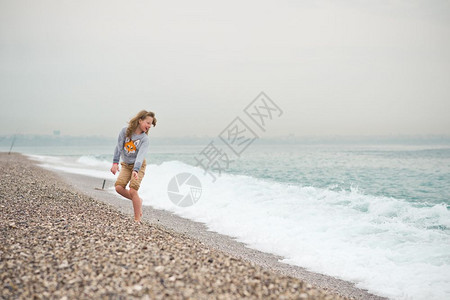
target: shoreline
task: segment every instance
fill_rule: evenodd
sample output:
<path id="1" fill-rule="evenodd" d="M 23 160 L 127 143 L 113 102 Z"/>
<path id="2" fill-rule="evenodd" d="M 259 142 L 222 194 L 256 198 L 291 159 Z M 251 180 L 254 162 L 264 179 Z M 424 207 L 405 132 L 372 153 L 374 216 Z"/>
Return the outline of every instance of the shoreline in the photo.
<path id="1" fill-rule="evenodd" d="M 249 248 L 243 243 L 238 241 L 232 237 L 208 230 L 205 224 L 177 216 L 176 214 L 163 210 L 153 208 L 150 206 L 143 206 L 143 220 L 151 224 L 158 224 L 198 240 L 209 246 L 233 256 L 258 265 L 269 271 L 275 272 L 279 274 L 296 278 L 306 282 L 315 287 L 322 289 L 350 298 L 369 300 L 385 300 L 387 298 L 372 294 L 366 290 L 356 287 L 354 283 L 326 275 L 309 271 L 302 267 L 280 262 L 283 257 Z M 61 176 L 64 181 L 69 184 L 78 191 L 103 202 L 111 206 L 132 217 L 134 212 L 130 201 L 108 191 L 95 189 L 101 188 L 103 181 L 98 178 L 74 174 L 56 170 L 50 170 Z M 105 189 L 114 185 L 114 182 L 106 180 Z"/>
<path id="2" fill-rule="evenodd" d="M 170 212 L 154 209 L 148 206 L 143 206 L 143 224 L 139 226 L 152 229 L 156 228 L 173 232 L 174 236 L 181 237 L 191 242 L 198 243 L 203 247 L 237 261 L 243 264 L 247 264 L 261 270 L 258 272 L 267 273 L 268 278 L 275 280 L 284 280 L 297 282 L 298 286 L 305 286 L 295 293 L 285 294 L 278 292 L 274 294 L 270 293 L 266 296 L 273 297 L 287 296 L 288 298 L 309 297 L 320 299 L 340 298 L 337 295 L 349 298 L 364 299 L 386 299 L 369 293 L 364 290 L 355 287 L 352 283 L 324 275 L 311 272 L 299 267 L 279 262 L 280 257 L 248 248 L 242 243 L 238 242 L 232 238 L 208 230 L 204 224 L 185 219 L 177 216 Z M 121 221 L 132 221 L 132 206 L 129 200 L 122 199 L 110 192 L 94 189 L 101 188 L 103 180 L 86 176 L 71 174 L 53 170 L 46 170 L 37 166 L 36 162 L 25 159 L 31 168 L 35 167 L 47 174 L 43 177 L 59 177 L 56 182 L 63 182 L 66 188 L 88 197 L 105 204 L 114 211 L 126 216 L 126 220 Z M 1 162 L 9 161 L 16 164 L 20 157 L 25 157 L 16 154 L 8 155 L 1 152 L 0 157 Z M 234 297 L 247 297 L 260 298 L 262 294 L 253 294 L 248 295 L 234 294 Z M 265 283 L 259 282 L 260 287 L 256 284 L 257 288 L 253 292 L 257 290 L 264 291 Z M 194 298 L 202 298 L 201 294 L 193 292 Z M 106 187 L 112 186 L 113 182 L 107 181 Z M 216 297 L 215 293 L 211 294 Z M 326 291 L 325 293 L 319 289 Z"/>

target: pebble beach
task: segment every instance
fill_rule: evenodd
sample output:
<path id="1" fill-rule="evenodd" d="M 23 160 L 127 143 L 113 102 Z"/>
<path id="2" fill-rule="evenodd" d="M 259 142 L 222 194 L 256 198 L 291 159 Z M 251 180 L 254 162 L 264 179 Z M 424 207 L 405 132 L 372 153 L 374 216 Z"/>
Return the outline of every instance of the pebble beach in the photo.
<path id="1" fill-rule="evenodd" d="M 22 155 L 1 153 L 0 158 L 2 167 L 0 190 L 1 225 L 0 264 L 2 286 L 1 299 L 179 299 L 235 299 L 239 298 L 264 299 L 348 299 L 337 294 L 317 288 L 299 279 L 269 271 L 256 264 L 240 259 L 208 246 L 200 241 L 161 225 L 147 222 L 135 223 L 132 217 L 104 203 L 77 191 L 61 180 L 56 174 L 38 167 Z"/>

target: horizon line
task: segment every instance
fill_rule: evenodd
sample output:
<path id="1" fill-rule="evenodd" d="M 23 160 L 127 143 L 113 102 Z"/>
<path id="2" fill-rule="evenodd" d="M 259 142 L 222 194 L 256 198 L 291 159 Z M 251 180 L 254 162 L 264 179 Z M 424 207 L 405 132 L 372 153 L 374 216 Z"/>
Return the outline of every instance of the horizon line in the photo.
<path id="1" fill-rule="evenodd" d="M 450 134 L 374 134 L 366 135 L 358 134 L 360 135 L 352 134 L 347 135 L 345 134 L 313 135 L 295 135 L 290 134 L 286 135 L 264 136 L 255 138 L 260 140 L 271 139 L 313 139 L 348 138 L 450 138 Z M 0 138 L 11 138 L 15 136 L 18 137 L 22 136 L 25 137 L 35 137 L 58 138 L 92 138 L 115 139 L 115 136 L 99 135 L 74 135 L 36 134 L 0 134 Z M 219 135 L 212 136 L 208 135 L 186 135 L 184 136 L 151 136 L 152 139 L 184 139 L 188 138 L 201 139 L 213 139 L 218 137 Z"/>

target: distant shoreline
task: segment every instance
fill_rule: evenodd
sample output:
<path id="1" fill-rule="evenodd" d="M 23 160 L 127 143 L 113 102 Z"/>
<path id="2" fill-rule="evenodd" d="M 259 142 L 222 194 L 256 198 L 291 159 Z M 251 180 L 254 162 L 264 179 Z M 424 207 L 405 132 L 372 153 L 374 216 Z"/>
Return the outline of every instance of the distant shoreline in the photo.
<path id="1" fill-rule="evenodd" d="M 391 136 L 306 136 L 302 137 L 290 136 L 268 137 L 262 136 L 256 139 L 253 145 L 350 145 L 354 144 L 359 145 L 435 145 L 450 146 L 450 135 L 395 135 Z M 90 145 L 97 146 L 113 146 L 116 142 L 116 137 L 96 136 L 79 136 L 57 135 L 42 135 L 12 134 L 10 135 L 0 135 L 0 147 L 4 148 L 10 147 L 13 142 L 15 147 L 34 147 L 57 146 L 61 147 Z M 178 137 L 157 137 L 151 136 L 151 144 L 156 145 L 206 145 L 213 140 L 219 138 L 216 136 L 210 136 L 200 137 L 196 136 Z"/>

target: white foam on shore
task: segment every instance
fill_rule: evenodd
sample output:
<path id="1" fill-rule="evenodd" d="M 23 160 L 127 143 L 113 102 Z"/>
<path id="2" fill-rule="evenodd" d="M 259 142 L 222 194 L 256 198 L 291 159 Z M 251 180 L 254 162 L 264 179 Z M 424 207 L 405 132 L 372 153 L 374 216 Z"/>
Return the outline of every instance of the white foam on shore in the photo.
<path id="1" fill-rule="evenodd" d="M 94 158 L 90 157 L 81 157 L 76 159 L 72 159 L 65 157 L 58 157 L 35 155 L 26 155 L 31 159 L 37 161 L 39 166 L 47 169 L 51 169 L 65 172 L 75 174 L 82 175 L 104 179 L 114 180 L 115 176 L 108 170 L 111 166 L 111 164 L 105 161 L 99 161 Z"/>
<path id="2" fill-rule="evenodd" d="M 358 287 L 366 289 L 373 293 L 395 299 L 441 299 L 450 298 L 450 213 L 446 206 L 415 207 L 409 202 L 397 199 L 364 195 L 357 190 L 336 192 L 324 189 L 277 183 L 246 176 L 224 174 L 215 182 L 201 169 L 174 160 L 157 165 L 149 164 L 139 192 L 146 205 L 170 211 L 189 219 L 205 223 L 210 230 L 233 237 L 253 248 L 285 257 L 284 262 L 308 268 L 312 271 L 322 273 L 357 283 Z M 115 178 L 109 171 L 111 164 L 87 157 L 72 161 L 67 159 L 47 157 L 33 157 L 44 166 L 66 172 L 102 178 Z M 202 185 L 202 196 L 195 205 L 183 208 L 175 205 L 170 201 L 167 193 L 169 181 L 176 175 L 185 172 L 198 176 Z"/>

